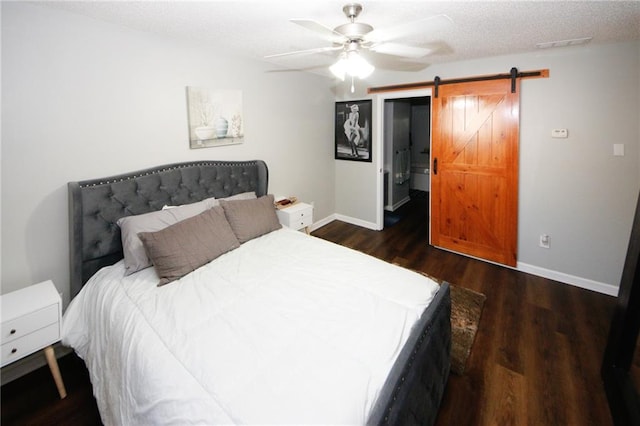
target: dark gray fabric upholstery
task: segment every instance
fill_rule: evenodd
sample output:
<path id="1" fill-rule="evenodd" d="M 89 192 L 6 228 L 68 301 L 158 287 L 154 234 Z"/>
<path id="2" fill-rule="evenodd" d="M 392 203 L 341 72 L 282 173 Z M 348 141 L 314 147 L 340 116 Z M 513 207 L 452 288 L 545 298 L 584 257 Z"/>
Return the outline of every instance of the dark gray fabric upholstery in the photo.
<path id="1" fill-rule="evenodd" d="M 258 197 L 266 195 L 268 184 L 268 168 L 262 160 L 240 162 L 204 161 L 172 164 L 110 177 L 69 183 L 70 252 L 71 274 L 71 297 L 75 296 L 82 286 L 98 269 L 116 262 L 123 257 L 120 230 L 116 223 L 119 218 L 159 210 L 165 205 L 178 205 L 192 203 L 211 197 L 222 198 L 244 192 L 255 191 Z"/>
<path id="2" fill-rule="evenodd" d="M 450 369 L 451 331 L 450 315 L 451 307 L 449 283 L 443 282 L 438 293 L 417 324 L 395 363 L 367 423 L 371 425 L 433 425 L 437 417 L 439 407 L 448 379 Z"/>

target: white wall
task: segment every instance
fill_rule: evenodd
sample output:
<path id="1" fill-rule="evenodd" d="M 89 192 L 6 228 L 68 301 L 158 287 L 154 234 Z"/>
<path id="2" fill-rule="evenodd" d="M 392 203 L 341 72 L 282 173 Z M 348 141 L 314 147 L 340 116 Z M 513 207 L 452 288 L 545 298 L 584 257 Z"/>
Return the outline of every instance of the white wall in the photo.
<path id="1" fill-rule="evenodd" d="M 381 222 L 382 218 L 382 211 L 378 212 L 375 204 L 377 194 L 382 191 L 382 163 L 378 164 L 379 160 L 382 155 L 382 144 L 377 143 L 378 138 L 383 137 L 378 132 L 376 111 L 383 106 L 374 99 L 372 103 L 372 124 L 371 128 L 372 152 L 372 162 L 360 162 L 335 160 L 335 198 L 336 216 L 340 219 L 372 229 L 376 229 L 376 221 Z M 336 101 L 373 99 L 366 92 L 370 80 L 365 81 L 355 80 L 355 93 L 350 92 L 351 81 L 347 78 L 344 82 L 337 82 L 335 88 Z M 379 189 L 377 183 L 380 179 Z"/>
<path id="2" fill-rule="evenodd" d="M 411 107 L 408 101 L 386 101 L 384 105 L 385 111 L 385 138 L 384 142 L 385 148 L 385 152 L 389 154 L 386 162 L 390 165 L 390 179 L 389 183 L 390 193 L 390 198 L 389 203 L 392 211 L 409 201 L 409 180 L 400 184 L 396 184 L 396 173 L 402 172 L 397 168 L 396 157 L 396 152 L 405 150 L 410 148 L 410 133 Z M 387 134 L 387 130 L 390 130 L 389 138 L 386 138 Z M 391 113 L 387 117 L 387 109 Z"/>
<path id="3" fill-rule="evenodd" d="M 603 46 L 592 45 L 432 66 L 419 73 L 388 73 L 378 70 L 367 82 L 356 82 L 356 93 L 350 94 L 346 83 L 331 87 L 335 83 L 313 75 L 298 73 L 268 73 L 266 64 L 236 58 L 203 46 L 134 31 L 33 4 L 2 2 L 2 293 L 50 278 L 68 298 L 67 182 L 128 171 L 170 162 L 204 159 L 265 159 L 270 167 L 270 192 L 290 194 L 315 203 L 317 221 L 336 213 L 370 226 L 382 215 L 375 204 L 380 178 L 379 145 L 374 143 L 372 163 L 333 160 L 333 120 L 334 100 L 373 99 L 374 118 L 379 102 L 365 91 L 370 86 L 432 80 L 438 74 L 442 79 L 508 71 L 513 65 L 522 70 L 550 68 L 550 78 L 522 82 L 519 241 L 519 268 L 607 292 L 615 291 L 620 279 L 636 199 L 640 185 L 640 42 Z M 188 149 L 185 86 L 242 89 L 246 136 L 244 145 L 192 150 Z M 550 139 L 550 129 L 569 128 L 568 140 Z M 551 234 L 551 249 L 537 247 L 539 233 Z M 625 143 L 626 157 L 612 155 L 612 143 Z"/>
<path id="4" fill-rule="evenodd" d="M 430 125 L 431 127 L 430 105 L 412 105 L 411 114 L 411 129 L 412 139 L 411 164 L 423 164 L 428 166 L 430 163 Z"/>
<path id="5" fill-rule="evenodd" d="M 173 162 L 207 159 L 233 160 L 264 159 L 270 168 L 270 192 L 295 196 L 315 204 L 315 219 L 320 220 L 334 213 L 333 106 L 332 80 L 305 73 L 268 73 L 266 64 L 235 58 L 211 48 L 135 31 L 38 5 L 2 2 L 2 293 L 51 278 L 68 300 L 68 235 L 67 182 L 120 173 Z M 188 140 L 185 86 L 242 90 L 246 141 L 241 145 L 190 150 Z"/>
<path id="6" fill-rule="evenodd" d="M 443 79 L 508 72 L 513 65 L 522 71 L 549 68 L 550 78 L 522 81 L 521 97 L 518 269 L 610 294 L 617 293 L 629 237 L 634 209 L 640 185 L 640 42 L 608 45 L 590 45 L 431 66 L 421 73 L 375 72 L 365 85 L 376 86 L 433 80 L 436 75 Z M 337 179 L 346 183 L 336 187 L 336 211 L 366 222 L 374 222 L 376 215 L 375 190 L 371 190 L 370 197 L 354 203 L 346 196 L 366 182 L 372 182 L 376 176 L 376 167 L 359 170 L 349 164 L 342 164 L 336 170 Z M 538 248 L 538 238 L 543 232 L 551 236 L 551 249 Z M 551 139 L 551 129 L 568 128 L 568 139 Z M 625 157 L 613 157 L 613 143 L 625 144 Z M 362 86 L 354 96 L 368 97 Z"/>

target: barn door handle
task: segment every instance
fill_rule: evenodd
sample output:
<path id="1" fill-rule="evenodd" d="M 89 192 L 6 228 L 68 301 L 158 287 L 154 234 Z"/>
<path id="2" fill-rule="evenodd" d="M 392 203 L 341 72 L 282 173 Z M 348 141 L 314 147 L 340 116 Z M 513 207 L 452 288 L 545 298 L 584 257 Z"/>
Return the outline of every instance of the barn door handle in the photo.
<path id="1" fill-rule="evenodd" d="M 435 176 L 437 173 L 437 158 L 434 158 L 433 163 L 433 172 Z"/>

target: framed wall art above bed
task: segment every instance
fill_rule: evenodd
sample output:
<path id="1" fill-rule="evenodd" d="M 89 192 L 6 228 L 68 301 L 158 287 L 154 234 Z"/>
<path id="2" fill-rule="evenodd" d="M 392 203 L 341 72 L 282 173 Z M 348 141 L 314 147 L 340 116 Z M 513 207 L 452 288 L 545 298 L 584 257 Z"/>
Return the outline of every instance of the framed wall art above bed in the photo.
<path id="1" fill-rule="evenodd" d="M 372 100 L 360 100 L 358 101 L 336 102 L 335 107 L 335 159 L 358 161 L 372 162 Z"/>
<path id="2" fill-rule="evenodd" d="M 244 127 L 242 111 L 242 92 L 238 90 L 223 90 L 195 87 L 186 87 L 190 149 L 236 144 L 244 142 Z"/>

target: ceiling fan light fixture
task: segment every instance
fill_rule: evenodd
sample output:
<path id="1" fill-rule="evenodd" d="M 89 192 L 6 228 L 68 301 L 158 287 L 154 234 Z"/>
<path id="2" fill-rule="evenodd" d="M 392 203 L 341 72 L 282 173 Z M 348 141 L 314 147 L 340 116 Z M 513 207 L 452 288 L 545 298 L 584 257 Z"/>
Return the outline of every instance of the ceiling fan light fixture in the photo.
<path id="1" fill-rule="evenodd" d="M 334 76 L 338 78 L 342 81 L 344 81 L 346 72 L 346 59 L 345 59 L 342 54 L 341 56 L 337 62 L 329 67 L 330 70 Z"/>
<path id="2" fill-rule="evenodd" d="M 346 75 L 363 79 L 371 75 L 376 68 L 368 62 L 356 51 L 351 51 L 342 54 L 337 62 L 330 67 L 330 71 L 338 78 L 343 81 L 344 81 Z"/>

